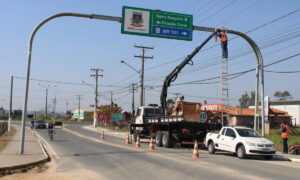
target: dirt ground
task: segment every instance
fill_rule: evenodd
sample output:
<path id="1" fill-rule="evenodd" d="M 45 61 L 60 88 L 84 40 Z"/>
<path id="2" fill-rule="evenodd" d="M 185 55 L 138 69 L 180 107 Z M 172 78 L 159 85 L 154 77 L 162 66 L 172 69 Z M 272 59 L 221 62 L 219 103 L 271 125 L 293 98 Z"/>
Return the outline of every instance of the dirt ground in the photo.
<path id="1" fill-rule="evenodd" d="M 0 136 L 0 152 L 2 151 L 12 138 L 15 134 L 16 132 L 16 130 L 12 127 L 11 131 L 10 132 L 6 132 Z"/>
<path id="2" fill-rule="evenodd" d="M 56 172 L 56 165 L 55 161 L 51 161 L 51 162 L 36 167 L 28 171 L 24 172 L 17 172 L 11 175 L 7 175 L 2 177 L 0 175 L 0 180 L 83 180 L 90 179 L 88 180 L 95 179 L 106 179 L 98 176 L 100 175 L 93 172 L 81 169 L 74 169 L 73 171 L 67 172 Z M 23 170 L 18 170 L 21 171 Z"/>

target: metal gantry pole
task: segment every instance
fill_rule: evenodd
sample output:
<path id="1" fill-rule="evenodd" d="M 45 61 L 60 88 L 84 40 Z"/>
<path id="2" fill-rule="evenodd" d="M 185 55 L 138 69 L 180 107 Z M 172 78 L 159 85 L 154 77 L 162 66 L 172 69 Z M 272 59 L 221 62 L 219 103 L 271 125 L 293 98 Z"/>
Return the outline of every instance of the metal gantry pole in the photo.
<path id="1" fill-rule="evenodd" d="M 13 79 L 14 79 L 12 75 L 11 77 L 11 81 L 10 94 L 10 98 L 9 113 L 8 128 L 8 132 L 11 131 L 11 127 L 12 115 L 12 105 L 13 91 Z"/>
<path id="2" fill-rule="evenodd" d="M 90 14 L 70 13 L 59 13 L 54 15 L 47 18 L 37 25 L 33 31 L 30 37 L 28 48 L 27 68 L 26 69 L 26 79 L 24 95 L 24 100 L 22 118 L 22 122 L 20 138 L 20 149 L 19 153 L 22 155 L 24 152 L 25 127 L 25 123 L 27 114 L 27 110 L 28 96 L 29 91 L 30 69 L 31 65 L 32 47 L 34 38 L 37 31 L 46 23 L 51 20 L 59 17 L 63 17 L 67 16 L 72 17 L 77 17 L 94 19 L 105 20 L 111 21 L 122 22 L 122 17 L 117 17 L 101 15 Z M 244 38 L 250 45 L 253 49 L 257 58 L 257 64 L 262 64 L 263 61 L 261 53 L 258 47 L 255 42 L 246 35 L 240 32 L 235 31 L 231 30 L 227 30 L 228 34 L 229 33 L 235 34 Z M 214 32 L 216 28 L 209 28 L 205 27 L 193 26 L 194 31 L 195 30 L 201 31 Z M 261 85 L 264 86 L 264 82 L 263 79 Z M 262 104 L 265 103 L 263 102 L 264 98 L 262 98 Z M 262 87 L 261 91 L 264 91 L 264 88 Z"/>

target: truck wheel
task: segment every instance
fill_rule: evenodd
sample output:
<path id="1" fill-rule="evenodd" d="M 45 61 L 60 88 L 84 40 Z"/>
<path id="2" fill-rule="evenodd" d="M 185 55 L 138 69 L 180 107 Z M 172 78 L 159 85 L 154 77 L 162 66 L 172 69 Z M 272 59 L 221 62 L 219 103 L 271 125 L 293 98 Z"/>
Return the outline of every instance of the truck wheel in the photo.
<path id="1" fill-rule="evenodd" d="M 238 147 L 236 151 L 237 157 L 241 159 L 245 159 L 246 158 L 246 154 L 245 147 L 242 145 L 238 146 Z"/>
<path id="2" fill-rule="evenodd" d="M 208 146 L 208 150 L 209 154 L 214 154 L 215 152 L 215 147 L 213 142 L 210 142 Z"/>
<path id="3" fill-rule="evenodd" d="M 161 147 L 162 147 L 162 132 L 161 131 L 157 131 L 156 133 L 155 140 L 156 146 Z"/>
<path id="4" fill-rule="evenodd" d="M 274 157 L 271 155 L 269 156 L 264 156 L 264 159 L 266 160 L 270 160 Z"/>
<path id="5" fill-rule="evenodd" d="M 170 137 L 170 133 L 167 131 L 163 131 L 162 136 L 162 146 L 166 148 L 170 148 L 174 147 L 175 144 L 173 139 L 171 135 Z"/>

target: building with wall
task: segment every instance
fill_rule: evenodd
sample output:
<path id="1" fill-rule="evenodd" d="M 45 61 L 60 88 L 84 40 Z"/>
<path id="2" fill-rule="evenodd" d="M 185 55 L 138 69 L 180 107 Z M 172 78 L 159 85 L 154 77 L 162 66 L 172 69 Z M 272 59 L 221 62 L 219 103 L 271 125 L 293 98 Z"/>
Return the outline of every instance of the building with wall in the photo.
<path id="1" fill-rule="evenodd" d="M 78 120 L 79 118 L 79 121 L 84 121 L 82 120 L 88 121 L 92 121 L 93 119 L 94 111 L 92 110 L 88 110 L 80 109 L 80 113 L 78 109 L 74 109 L 76 110 L 72 111 L 72 120 Z"/>
<path id="2" fill-rule="evenodd" d="M 289 100 L 287 101 L 271 101 L 270 103 L 270 107 L 275 108 L 280 110 L 285 111 L 291 116 L 292 122 L 290 123 L 295 126 L 300 127 L 300 100 Z"/>
<path id="3" fill-rule="evenodd" d="M 244 126 L 252 128 L 254 127 L 254 117 L 255 109 L 253 108 L 240 108 L 232 106 L 226 106 L 228 107 L 224 107 L 224 116 L 226 120 L 228 125 L 240 126 Z M 278 128 L 282 122 L 283 121 L 290 123 L 291 123 L 291 116 L 286 112 L 278 109 L 272 108 L 270 108 L 269 114 L 269 118 L 270 128 Z"/>

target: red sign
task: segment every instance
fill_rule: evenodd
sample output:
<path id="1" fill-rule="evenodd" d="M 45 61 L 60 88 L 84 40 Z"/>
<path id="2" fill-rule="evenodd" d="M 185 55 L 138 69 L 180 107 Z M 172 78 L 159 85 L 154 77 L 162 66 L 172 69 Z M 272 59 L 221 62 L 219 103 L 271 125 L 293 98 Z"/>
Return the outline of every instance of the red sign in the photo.
<path id="1" fill-rule="evenodd" d="M 216 112 L 222 112 L 222 104 L 202 104 L 201 107 L 201 111 L 205 111 Z"/>

